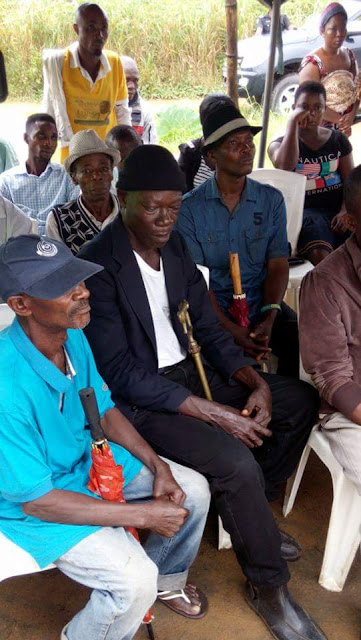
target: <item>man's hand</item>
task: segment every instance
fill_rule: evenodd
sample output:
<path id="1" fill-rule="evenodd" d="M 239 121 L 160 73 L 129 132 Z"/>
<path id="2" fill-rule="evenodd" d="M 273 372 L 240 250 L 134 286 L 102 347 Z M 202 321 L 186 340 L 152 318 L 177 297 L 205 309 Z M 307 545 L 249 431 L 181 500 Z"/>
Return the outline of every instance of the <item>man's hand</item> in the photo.
<path id="1" fill-rule="evenodd" d="M 179 410 L 180 413 L 191 416 L 219 427 L 234 437 L 240 440 L 249 447 L 261 446 L 263 442 L 262 438 L 271 436 L 273 433 L 255 419 L 249 418 L 248 411 L 252 404 L 257 413 L 263 408 L 266 413 L 267 410 L 263 403 L 262 399 L 259 394 L 256 398 L 258 410 L 256 408 L 256 403 L 251 400 L 251 404 L 246 411 L 247 415 L 242 415 L 241 410 L 215 402 L 211 402 L 202 398 L 195 396 L 190 396 L 180 405 Z M 260 385 L 256 385 L 254 390 L 257 391 Z M 256 371 L 252 373 L 257 377 Z M 265 424 L 266 420 L 264 417 L 263 421 Z"/>
<path id="2" fill-rule="evenodd" d="M 236 344 L 242 346 L 245 354 L 254 358 L 259 361 L 265 361 L 269 359 L 272 350 L 268 347 L 264 347 L 262 344 L 258 344 L 250 337 L 249 332 L 249 328 L 241 327 L 236 327 L 233 332 L 233 336 L 235 340 Z"/>
<path id="3" fill-rule="evenodd" d="M 336 233 L 344 233 L 348 231 L 354 232 L 356 228 L 355 223 L 353 219 L 346 211 L 342 210 L 338 214 L 334 216 L 331 222 L 331 230 Z"/>
<path id="4" fill-rule="evenodd" d="M 253 391 L 249 397 L 246 405 L 242 411 L 242 415 L 247 416 L 251 416 L 257 423 L 266 428 L 271 420 L 272 404 L 272 396 L 269 388 L 266 384 Z"/>
<path id="5" fill-rule="evenodd" d="M 251 405 L 244 408 L 242 412 L 227 405 L 218 405 L 218 403 L 213 403 L 219 409 L 215 420 L 213 417 L 214 422 L 225 431 L 243 442 L 250 448 L 254 448 L 263 444 L 263 437 L 270 437 L 272 433 L 266 426 L 270 420 L 265 419 L 267 409 L 259 407 L 251 401 Z M 253 405 L 252 411 L 264 413 L 264 425 L 260 423 L 257 419 L 248 417 L 251 413 L 250 408 Z"/>
<path id="6" fill-rule="evenodd" d="M 267 352 L 269 348 L 269 341 L 271 337 L 272 330 L 274 319 L 271 317 L 266 317 L 265 319 L 257 323 L 251 331 L 249 335 L 252 340 L 258 345 L 263 348 L 264 352 Z"/>
<path id="7" fill-rule="evenodd" d="M 174 503 L 174 502 L 163 496 L 141 505 L 143 513 L 142 524 L 139 528 L 148 529 L 162 536 L 170 538 L 172 537 L 180 530 L 189 514 L 188 510 Z"/>
<path id="8" fill-rule="evenodd" d="M 161 460 L 162 463 L 157 468 L 154 475 L 153 492 L 154 498 L 166 497 L 179 506 L 183 506 L 186 496 L 186 495 L 173 477 L 172 473 L 168 464 Z"/>

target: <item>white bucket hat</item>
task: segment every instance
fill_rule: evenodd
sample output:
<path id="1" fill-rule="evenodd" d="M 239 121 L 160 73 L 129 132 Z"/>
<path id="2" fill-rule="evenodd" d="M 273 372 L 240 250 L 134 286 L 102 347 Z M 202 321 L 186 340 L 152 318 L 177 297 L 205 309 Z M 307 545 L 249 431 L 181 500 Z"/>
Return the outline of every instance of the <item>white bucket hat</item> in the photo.
<path id="1" fill-rule="evenodd" d="M 64 163 L 65 170 L 70 174 L 71 165 L 78 159 L 86 155 L 101 153 L 105 154 L 111 157 L 116 165 L 120 160 L 120 153 L 115 149 L 108 147 L 100 138 L 94 130 L 90 129 L 77 132 L 70 141 L 69 150 L 69 154 Z"/>

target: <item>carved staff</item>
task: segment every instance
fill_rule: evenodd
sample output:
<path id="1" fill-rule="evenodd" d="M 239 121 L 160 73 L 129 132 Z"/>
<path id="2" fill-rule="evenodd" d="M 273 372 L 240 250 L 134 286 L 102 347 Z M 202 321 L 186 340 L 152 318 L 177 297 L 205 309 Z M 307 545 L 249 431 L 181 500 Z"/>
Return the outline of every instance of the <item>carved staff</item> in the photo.
<path id="1" fill-rule="evenodd" d="M 203 388 L 205 396 L 209 401 L 212 401 L 212 397 L 203 365 L 200 354 L 201 348 L 193 336 L 193 329 L 190 317 L 188 311 L 189 303 L 185 300 L 179 304 L 177 316 L 183 328 L 183 330 L 187 337 L 188 343 L 189 353 L 191 353 L 194 359 L 195 363 Z"/>

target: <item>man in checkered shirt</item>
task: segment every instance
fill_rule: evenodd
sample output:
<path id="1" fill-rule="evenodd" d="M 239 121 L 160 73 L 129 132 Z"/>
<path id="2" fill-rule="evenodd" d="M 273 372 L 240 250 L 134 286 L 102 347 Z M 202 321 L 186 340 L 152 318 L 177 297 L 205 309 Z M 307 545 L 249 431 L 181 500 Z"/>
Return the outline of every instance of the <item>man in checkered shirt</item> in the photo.
<path id="1" fill-rule="evenodd" d="M 46 217 L 53 207 L 77 198 L 80 192 L 79 186 L 75 185 L 61 164 L 50 162 L 57 146 L 58 136 L 55 121 L 51 115 L 38 113 L 32 115 L 27 119 L 24 139 L 28 146 L 28 157 L 25 163 L 15 166 L 0 175 L 0 194 L 9 200 L 31 218 L 37 221 L 39 234 L 44 234 Z"/>

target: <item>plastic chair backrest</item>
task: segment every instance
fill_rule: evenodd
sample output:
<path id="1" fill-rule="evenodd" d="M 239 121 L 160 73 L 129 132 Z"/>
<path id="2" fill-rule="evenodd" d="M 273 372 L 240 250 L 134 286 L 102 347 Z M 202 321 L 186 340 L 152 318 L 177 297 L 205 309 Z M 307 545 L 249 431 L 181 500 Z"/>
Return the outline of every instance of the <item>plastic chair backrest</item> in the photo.
<path id="1" fill-rule="evenodd" d="M 197 267 L 202 274 L 204 278 L 208 289 L 209 289 L 210 275 L 209 268 L 203 265 L 196 264 Z"/>
<path id="2" fill-rule="evenodd" d="M 287 219 L 287 234 L 292 250 L 292 255 L 296 253 L 298 239 L 302 225 L 305 192 L 306 178 L 307 177 L 294 172 L 277 169 L 256 169 L 247 177 L 264 184 L 268 184 L 280 190 L 285 200 Z"/>
<path id="3" fill-rule="evenodd" d="M 4 329 L 11 324 L 15 316 L 14 312 L 10 309 L 7 304 L 3 303 L 1 304 L 0 305 L 0 331 Z"/>

